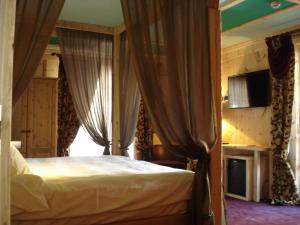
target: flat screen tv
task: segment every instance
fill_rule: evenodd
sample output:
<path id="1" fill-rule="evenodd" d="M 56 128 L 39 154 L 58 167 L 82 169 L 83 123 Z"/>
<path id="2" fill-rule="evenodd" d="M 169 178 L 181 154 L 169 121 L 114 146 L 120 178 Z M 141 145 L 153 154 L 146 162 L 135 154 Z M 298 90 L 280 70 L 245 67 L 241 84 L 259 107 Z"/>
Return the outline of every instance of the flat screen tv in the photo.
<path id="1" fill-rule="evenodd" d="M 260 70 L 262 71 L 257 71 L 238 75 L 232 76 L 228 78 L 228 108 L 237 108 L 260 107 L 265 107 L 271 105 L 271 78 L 268 70 Z"/>

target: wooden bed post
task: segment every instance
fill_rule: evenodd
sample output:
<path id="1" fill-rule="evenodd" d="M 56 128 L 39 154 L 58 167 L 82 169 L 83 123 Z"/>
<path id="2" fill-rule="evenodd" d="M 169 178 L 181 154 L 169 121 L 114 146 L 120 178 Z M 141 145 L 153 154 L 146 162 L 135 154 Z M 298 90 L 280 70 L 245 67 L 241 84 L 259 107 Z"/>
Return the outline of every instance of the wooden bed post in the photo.
<path id="1" fill-rule="evenodd" d="M 113 55 L 113 90 L 112 109 L 113 113 L 112 114 L 112 128 L 113 126 L 112 133 L 112 155 L 121 155 L 121 153 L 119 149 L 120 131 L 120 126 L 119 119 L 120 115 L 119 100 L 120 102 L 119 95 L 119 65 L 120 43 L 120 35 L 124 30 L 124 26 L 122 23 L 120 26 L 116 26 L 114 29 L 114 34 Z"/>
<path id="2" fill-rule="evenodd" d="M 119 113 L 119 60 L 120 40 L 120 35 L 116 32 L 114 32 L 113 53 L 113 80 L 112 78 L 113 84 L 112 83 L 113 88 L 112 107 L 112 155 L 120 155 L 120 152 L 118 147 L 119 145 L 120 134 Z"/>
<path id="3" fill-rule="evenodd" d="M 223 209 L 222 184 L 221 180 L 222 174 L 222 162 L 221 139 L 221 59 L 221 40 L 220 13 L 218 8 L 219 6 L 219 0 L 209 0 L 209 19 L 210 37 L 211 67 L 211 71 L 213 80 L 213 84 L 215 95 L 216 118 L 217 122 L 217 143 L 212 153 L 211 158 L 211 186 L 212 202 L 212 206 L 215 216 L 215 225 L 221 225 L 223 216 Z"/>
<path id="4" fill-rule="evenodd" d="M 1 32 L 0 41 L 0 105 L 2 105 L 2 114 L 0 122 L 0 138 L 1 142 L 0 147 L 0 225 L 10 225 L 10 172 L 9 162 L 10 164 L 9 156 L 10 150 L 11 128 L 12 97 L 12 88 L 13 66 L 13 46 L 14 36 L 15 16 L 16 0 L 0 0 L 0 14 L 1 18 L 0 23 L 0 34 Z"/>

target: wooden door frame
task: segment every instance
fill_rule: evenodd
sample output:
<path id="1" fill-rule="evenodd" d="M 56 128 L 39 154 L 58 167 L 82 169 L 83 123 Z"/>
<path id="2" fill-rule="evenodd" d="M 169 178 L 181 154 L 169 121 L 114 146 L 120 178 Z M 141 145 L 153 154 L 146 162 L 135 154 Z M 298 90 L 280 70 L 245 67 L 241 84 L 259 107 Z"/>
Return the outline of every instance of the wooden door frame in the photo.
<path id="1" fill-rule="evenodd" d="M 10 162 L 9 158 L 10 152 L 11 126 L 12 98 L 12 88 L 13 66 L 13 50 L 14 32 L 15 20 L 16 0 L 0 0 L 0 14 L 1 18 L 0 23 L 0 34 L 1 32 L 0 41 L 0 103 L 2 106 L 2 118 L 0 124 L 0 137 L 1 141 L 0 150 L 0 167 L 1 165 L 0 172 L 0 225 L 10 225 Z"/>
<path id="2" fill-rule="evenodd" d="M 209 26 L 210 28 L 209 32 L 210 44 L 210 57 L 212 85 L 214 94 L 214 104 L 216 116 L 216 125 L 217 141 L 211 154 L 210 172 L 211 178 L 210 182 L 211 188 L 211 200 L 212 198 L 211 206 L 215 216 L 215 224 L 220 225 L 226 223 L 223 218 L 224 218 L 223 198 L 222 185 L 222 164 L 221 129 L 221 35 L 220 16 L 220 12 L 218 8 L 219 1 L 210 0 L 209 11 Z"/>
<path id="3" fill-rule="evenodd" d="M 296 185 L 297 183 L 299 189 L 300 185 L 300 152 L 295 150 L 300 147 L 300 136 L 299 131 L 300 123 L 298 119 L 300 116 L 299 107 L 300 109 L 300 90 L 299 86 L 300 82 L 299 78 L 300 72 L 300 36 L 298 36 L 293 38 L 293 40 L 295 47 L 296 59 L 296 63 L 298 60 L 298 62 L 295 69 L 295 97 L 294 95 L 295 103 L 295 118 L 294 118 L 296 122 L 295 129 L 295 133 L 293 138 L 295 138 L 295 148 L 294 155 L 292 158 L 295 160 L 294 171 L 296 179 Z M 300 191 L 298 189 L 298 195 Z"/>

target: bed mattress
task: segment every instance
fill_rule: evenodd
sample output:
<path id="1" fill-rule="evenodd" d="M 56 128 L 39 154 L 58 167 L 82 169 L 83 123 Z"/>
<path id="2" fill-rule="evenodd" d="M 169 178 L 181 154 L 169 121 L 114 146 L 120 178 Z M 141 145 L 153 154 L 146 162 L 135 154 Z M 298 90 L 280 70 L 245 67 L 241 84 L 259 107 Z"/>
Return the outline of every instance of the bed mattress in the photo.
<path id="1" fill-rule="evenodd" d="M 45 220 L 49 219 L 53 220 L 80 217 L 102 215 L 101 223 L 114 222 L 132 216 L 136 218 L 143 217 L 140 212 L 146 211 L 146 217 L 170 215 L 180 213 L 185 213 L 187 208 L 187 202 L 191 197 L 191 192 L 194 173 L 193 172 L 156 165 L 148 162 L 129 159 L 128 157 L 116 156 L 103 156 L 101 157 L 73 157 L 59 158 L 27 159 L 31 172 L 43 178 L 44 184 L 43 188 L 49 207 L 47 210 L 35 212 L 20 212 L 13 216 L 13 221 Z"/>

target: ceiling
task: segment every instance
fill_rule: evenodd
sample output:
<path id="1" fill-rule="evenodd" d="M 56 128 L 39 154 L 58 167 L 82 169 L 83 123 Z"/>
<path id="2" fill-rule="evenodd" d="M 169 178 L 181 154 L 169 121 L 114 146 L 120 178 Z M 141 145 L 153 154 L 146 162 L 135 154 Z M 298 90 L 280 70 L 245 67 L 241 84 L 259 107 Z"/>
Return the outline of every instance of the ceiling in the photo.
<path id="1" fill-rule="evenodd" d="M 222 24 L 222 47 L 227 47 L 253 39 L 267 36 L 271 33 L 285 29 L 300 24 L 300 0 L 278 0 L 281 4 L 280 8 L 276 9 L 271 8 L 270 5 L 271 0 L 220 0 L 220 7 L 229 3 L 236 2 L 240 3 L 226 9 L 221 12 Z M 123 23 L 123 17 L 120 0 L 66 0 L 59 19 L 62 20 L 114 27 Z M 299 5 L 293 2 L 295 1 L 299 1 Z"/>
<path id="2" fill-rule="evenodd" d="M 120 25 L 123 21 L 123 17 L 121 5 L 119 0 L 66 0 L 59 18 L 60 20 L 64 20 L 85 23 L 112 27 Z"/>
<path id="3" fill-rule="evenodd" d="M 270 5 L 271 0 L 246 0 L 226 10 L 222 11 L 221 15 L 222 17 L 222 48 L 227 47 L 253 39 L 261 37 L 265 37 L 277 31 L 280 31 L 300 24 L 300 5 L 292 2 L 287 0 L 278 0 L 282 5 L 277 9 L 273 9 Z M 221 5 L 225 3 L 231 1 L 229 0 L 221 1 Z"/>
<path id="4" fill-rule="evenodd" d="M 246 0 L 230 8 L 225 10 L 221 12 L 222 20 L 222 31 L 226 31 L 246 23 L 262 17 L 290 7 L 297 4 L 287 1 L 281 1 L 281 6 L 277 9 L 273 9 L 270 5 L 270 1 L 266 0 Z"/>

